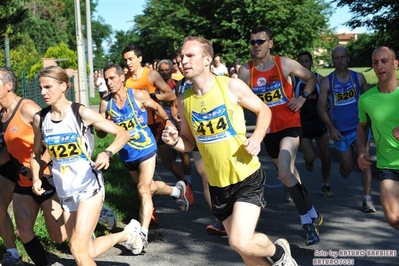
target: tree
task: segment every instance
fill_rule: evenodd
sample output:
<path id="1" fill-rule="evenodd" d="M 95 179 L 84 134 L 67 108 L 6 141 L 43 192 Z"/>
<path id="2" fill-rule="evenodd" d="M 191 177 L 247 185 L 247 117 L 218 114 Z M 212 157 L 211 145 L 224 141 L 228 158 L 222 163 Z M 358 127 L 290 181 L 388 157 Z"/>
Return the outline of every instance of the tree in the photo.
<path id="1" fill-rule="evenodd" d="M 24 35 L 28 35 L 33 41 L 37 50 L 40 54 L 44 54 L 48 47 L 55 46 L 62 42 L 66 43 L 68 42 L 67 27 L 67 21 L 62 12 L 65 10 L 65 5 L 57 0 L 34 0 L 26 3 L 26 7 L 29 11 L 29 18 L 24 21 L 18 28 L 19 36 Z"/>
<path id="2" fill-rule="evenodd" d="M 359 35 L 357 40 L 351 41 L 346 47 L 348 51 L 350 57 L 349 66 L 352 67 L 362 67 L 367 66 L 371 67 L 372 65 L 371 55 L 374 50 L 378 45 L 379 40 L 378 39 L 378 34 L 374 33 L 370 34 L 363 34 Z"/>
<path id="3" fill-rule="evenodd" d="M 20 1 L 0 1 L 0 34 L 1 36 L 5 35 L 8 36 L 11 30 L 11 27 L 17 25 L 22 22 L 27 18 L 27 15 L 28 11 L 22 5 L 21 7 Z"/>
<path id="4" fill-rule="evenodd" d="M 122 31 L 116 31 L 114 38 L 116 40 L 110 45 L 109 52 L 109 56 L 108 60 L 117 63 L 121 65 L 124 65 L 124 61 L 121 54 L 124 48 L 128 45 L 132 43 L 139 43 L 140 38 L 139 37 L 135 32 L 130 30 L 126 32 Z"/>
<path id="5" fill-rule="evenodd" d="M 0 34 L 9 36 L 10 40 L 10 44 L 11 66 L 19 78 L 24 72 L 27 77 L 34 77 L 43 66 L 42 57 L 68 58 L 68 62 L 57 62 L 61 67 L 77 69 L 76 42 L 75 11 L 74 0 L 17 0 L 9 1 L 2 0 L 0 3 Z M 101 67 L 105 66 L 104 51 L 102 44 L 104 40 L 109 41 L 112 33 L 112 29 L 110 25 L 105 24 L 101 17 L 96 20 L 92 18 L 92 34 L 93 42 L 97 47 L 95 55 L 97 66 Z M 81 12 L 81 21 L 83 25 L 86 23 L 86 9 L 85 0 L 79 0 Z M 91 7 L 90 11 L 93 14 L 99 0 L 90 0 Z M 4 53 L 0 53 L 0 60 L 4 63 Z"/>
<path id="6" fill-rule="evenodd" d="M 59 46 L 51 47 L 49 47 L 44 56 L 44 58 L 66 59 L 65 61 L 61 61 L 57 63 L 60 67 L 65 69 L 69 68 L 74 69 L 78 69 L 77 62 L 77 54 L 74 50 L 69 49 L 65 43 L 61 43 Z M 31 67 L 30 71 L 27 77 L 34 77 L 43 67 L 43 63 L 41 60 Z"/>
<path id="7" fill-rule="evenodd" d="M 389 46 L 395 50 L 399 50 L 399 29 L 397 25 L 399 25 L 399 1 L 395 0 L 334 0 L 337 4 L 337 6 L 348 6 L 353 16 L 350 20 L 345 23 L 345 24 L 353 29 L 357 27 L 366 27 L 369 29 L 374 30 L 377 35 L 378 43 L 375 45 L 385 45 Z"/>
<path id="8" fill-rule="evenodd" d="M 136 16 L 134 30 L 139 36 L 137 43 L 143 50 L 144 60 L 149 61 L 154 58 L 171 58 L 174 52 L 182 43 L 184 37 L 190 35 L 197 35 L 202 36 L 212 41 L 215 52 L 221 53 L 225 60 L 231 61 L 235 58 L 249 59 L 249 46 L 248 42 L 250 30 L 257 25 L 265 25 L 271 28 L 275 35 L 274 39 L 275 43 L 274 53 L 292 57 L 297 54 L 300 50 L 309 49 L 313 50 L 320 45 L 322 41 L 321 36 L 329 32 L 327 22 L 327 17 L 330 13 L 330 4 L 322 0 L 281 0 L 277 1 L 259 0 L 244 0 L 240 1 L 230 0 L 221 1 L 205 0 L 186 1 L 176 0 L 149 0 L 144 8 L 143 15 Z"/>
<path id="9" fill-rule="evenodd" d="M 93 43 L 96 47 L 93 53 L 95 57 L 94 56 L 94 61 L 93 63 L 94 69 L 98 69 L 102 68 L 106 65 L 106 61 L 105 61 L 103 56 L 105 52 L 102 44 L 103 44 L 104 41 L 108 43 L 110 43 L 111 42 L 112 28 L 108 23 L 107 25 L 102 17 L 98 17 L 97 20 L 93 20 L 92 23 L 92 35 Z"/>
<path id="10" fill-rule="evenodd" d="M 24 74 L 28 74 L 31 67 L 39 61 L 41 61 L 41 56 L 37 51 L 34 44 L 32 39 L 31 39 L 26 35 L 21 36 L 21 43 L 15 46 L 11 50 L 10 54 L 11 60 L 11 67 L 18 78 Z"/>

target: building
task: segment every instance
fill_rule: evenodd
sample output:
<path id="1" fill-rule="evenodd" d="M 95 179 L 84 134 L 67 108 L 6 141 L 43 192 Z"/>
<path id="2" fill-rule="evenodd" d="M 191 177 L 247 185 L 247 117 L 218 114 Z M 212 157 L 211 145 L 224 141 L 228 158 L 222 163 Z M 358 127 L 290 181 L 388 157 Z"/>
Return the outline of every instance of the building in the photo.
<path id="1" fill-rule="evenodd" d="M 357 40 L 359 35 L 362 35 L 358 33 L 335 33 L 337 34 L 333 34 L 337 37 L 338 41 L 338 44 L 344 46 L 346 46 L 350 41 Z"/>

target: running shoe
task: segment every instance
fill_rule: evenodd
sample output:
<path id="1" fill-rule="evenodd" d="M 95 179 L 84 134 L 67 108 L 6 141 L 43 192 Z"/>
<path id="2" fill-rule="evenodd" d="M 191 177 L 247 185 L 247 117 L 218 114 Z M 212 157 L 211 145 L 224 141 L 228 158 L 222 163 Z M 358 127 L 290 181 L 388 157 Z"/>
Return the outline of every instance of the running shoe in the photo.
<path id="1" fill-rule="evenodd" d="M 189 208 L 189 202 L 186 196 L 186 185 L 184 181 L 178 181 L 175 186 L 179 189 L 181 193 L 179 198 L 175 198 L 176 202 L 180 208 L 182 210 L 180 211 L 186 212 Z"/>
<path id="2" fill-rule="evenodd" d="M 207 233 L 210 235 L 227 236 L 227 233 L 223 225 L 223 223 L 216 219 L 215 223 L 211 225 L 208 225 L 206 229 Z"/>
<path id="3" fill-rule="evenodd" d="M 114 213 L 110 208 L 103 206 L 102 207 L 101 212 L 99 218 L 99 222 L 104 224 L 108 226 L 109 228 L 113 229 L 116 225 L 116 217 Z"/>
<path id="4" fill-rule="evenodd" d="M 23 262 L 21 257 L 17 259 L 18 258 L 13 257 L 10 252 L 8 252 L 3 255 L 3 259 L 0 262 L 0 266 L 24 266 L 25 264 Z"/>
<path id="5" fill-rule="evenodd" d="M 194 202 L 194 193 L 193 195 L 191 184 L 188 183 L 186 186 L 186 198 L 187 198 L 190 205 L 192 205 Z"/>
<path id="6" fill-rule="evenodd" d="M 141 233 L 141 227 L 140 223 L 136 220 L 132 219 L 129 224 L 125 226 L 124 231 L 126 231 L 129 235 L 128 239 L 124 244 L 124 245 L 127 249 L 131 250 L 134 255 L 137 255 L 141 253 L 143 249 L 143 245 L 142 240 L 140 235 Z"/>
<path id="7" fill-rule="evenodd" d="M 291 203 L 293 200 L 289 192 L 288 187 L 284 186 L 285 191 L 284 196 L 285 202 L 287 203 Z"/>
<path id="8" fill-rule="evenodd" d="M 376 210 L 373 204 L 371 196 L 367 196 L 363 198 L 362 206 L 363 210 L 365 213 L 376 212 Z"/>
<path id="9" fill-rule="evenodd" d="M 313 218 L 312 217 L 312 222 L 314 227 L 316 227 L 321 226 L 324 220 L 323 216 L 318 213 L 320 212 L 317 212 L 318 216 L 319 217 Z"/>
<path id="10" fill-rule="evenodd" d="M 329 185 L 322 185 L 321 192 L 321 194 L 325 197 L 332 197 L 333 193 L 331 190 Z"/>
<path id="11" fill-rule="evenodd" d="M 310 245 L 317 244 L 319 241 L 319 234 L 317 228 L 312 224 L 304 224 L 302 227 L 303 230 L 305 234 L 306 239 L 305 243 L 307 244 L 305 245 Z"/>
<path id="12" fill-rule="evenodd" d="M 279 260 L 276 262 L 272 263 L 272 265 L 277 266 L 296 266 L 298 265 L 294 258 L 292 258 L 291 253 L 290 246 L 287 240 L 282 238 L 274 242 L 275 245 L 278 245 L 282 247 L 284 251 L 284 253 L 280 260 Z"/>
<path id="13" fill-rule="evenodd" d="M 141 253 L 143 254 L 147 252 L 148 248 L 148 241 L 145 235 L 141 232 L 140 235 L 142 241 L 143 247 Z"/>

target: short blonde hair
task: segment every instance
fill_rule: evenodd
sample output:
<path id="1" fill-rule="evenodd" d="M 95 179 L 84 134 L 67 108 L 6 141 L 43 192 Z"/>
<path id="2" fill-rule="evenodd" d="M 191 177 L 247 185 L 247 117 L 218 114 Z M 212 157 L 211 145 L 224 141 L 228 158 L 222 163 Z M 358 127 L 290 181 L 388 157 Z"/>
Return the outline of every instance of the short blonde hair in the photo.
<path id="1" fill-rule="evenodd" d="M 214 52 L 213 47 L 211 41 L 208 40 L 202 37 L 196 36 L 186 36 L 184 40 L 184 44 L 189 41 L 195 41 L 199 42 L 203 50 L 203 56 L 210 56 L 212 59 L 214 56 Z"/>
<path id="2" fill-rule="evenodd" d="M 52 78 L 56 80 L 60 83 L 66 82 L 67 90 L 71 89 L 72 85 L 70 82 L 69 77 L 66 71 L 60 67 L 58 66 L 50 66 L 41 70 L 38 75 L 38 78 L 45 77 Z"/>

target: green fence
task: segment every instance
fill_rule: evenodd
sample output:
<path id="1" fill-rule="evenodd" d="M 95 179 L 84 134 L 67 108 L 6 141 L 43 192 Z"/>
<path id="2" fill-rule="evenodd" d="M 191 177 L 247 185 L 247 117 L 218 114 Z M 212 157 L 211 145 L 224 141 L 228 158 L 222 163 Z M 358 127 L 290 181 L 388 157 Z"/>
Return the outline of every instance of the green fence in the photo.
<path id="1" fill-rule="evenodd" d="M 27 98 L 32 100 L 36 103 L 41 107 L 43 108 L 47 106 L 45 103 L 41 94 L 41 90 L 39 86 L 38 79 L 37 77 L 36 77 L 32 79 L 27 79 L 23 74 L 21 78 L 19 79 L 18 84 L 19 84 L 18 93 L 21 97 Z M 65 93 L 66 98 L 71 101 L 75 101 L 75 97 L 74 76 L 70 77 L 70 81 L 72 85 L 71 89 L 67 90 Z"/>

